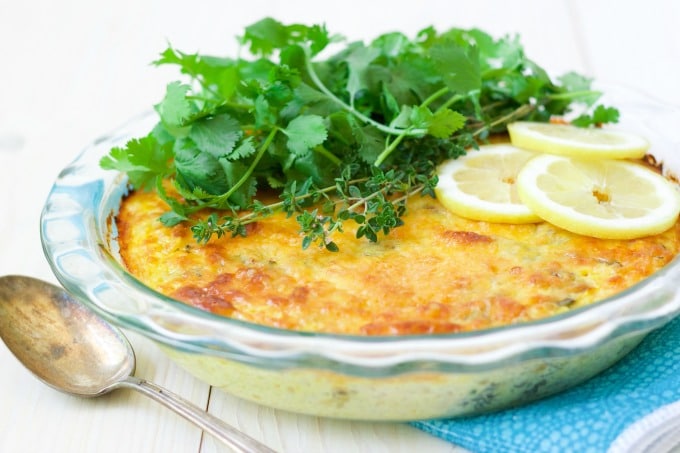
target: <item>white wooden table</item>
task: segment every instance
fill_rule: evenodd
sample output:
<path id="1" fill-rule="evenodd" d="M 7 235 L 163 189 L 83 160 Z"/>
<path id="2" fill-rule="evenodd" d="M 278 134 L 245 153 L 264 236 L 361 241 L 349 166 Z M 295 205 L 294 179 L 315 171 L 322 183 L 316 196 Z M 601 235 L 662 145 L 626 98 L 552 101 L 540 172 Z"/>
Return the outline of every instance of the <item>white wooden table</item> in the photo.
<path id="1" fill-rule="evenodd" d="M 462 2 L 451 0 L 386 1 L 252 0 L 237 2 L 214 0 L 181 1 L 143 0 L 90 1 L 80 0 L 0 0 L 0 274 L 27 274 L 55 281 L 43 256 L 39 238 L 38 218 L 45 198 L 56 175 L 86 144 L 161 100 L 166 83 L 178 76 L 172 68 L 153 68 L 149 64 L 170 41 L 178 50 L 224 54 L 236 50 L 234 37 L 247 25 L 269 14 L 285 22 L 326 23 L 329 29 L 355 39 L 367 39 L 386 31 L 399 30 L 412 34 L 431 23 L 441 30 L 454 26 L 481 28 L 496 36 L 519 33 L 529 56 L 557 75 L 572 69 L 604 81 L 635 87 L 675 104 L 680 104 L 680 2 L 657 0 L 499 1 L 481 0 Z M 0 452 L 148 452 L 213 452 L 225 450 L 181 418 L 136 394 L 123 391 L 95 400 L 85 400 L 58 393 L 35 380 L 0 343 Z M 329 420 L 284 413 L 242 401 L 211 389 L 171 363 L 148 340 L 131 335 L 138 357 L 138 374 L 170 388 L 282 452 L 452 452 L 460 449 L 403 424 L 381 424 Z"/>

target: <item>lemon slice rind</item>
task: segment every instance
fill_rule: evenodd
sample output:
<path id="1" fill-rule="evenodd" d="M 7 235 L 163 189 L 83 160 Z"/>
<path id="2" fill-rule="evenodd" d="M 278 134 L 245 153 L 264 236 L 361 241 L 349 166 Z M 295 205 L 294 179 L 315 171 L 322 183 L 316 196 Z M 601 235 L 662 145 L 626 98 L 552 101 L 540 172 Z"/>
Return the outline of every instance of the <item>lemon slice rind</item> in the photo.
<path id="1" fill-rule="evenodd" d="M 658 173 L 633 162 L 618 160 L 589 161 L 554 155 L 544 154 L 531 159 L 518 174 L 517 189 L 520 198 L 530 209 L 547 222 L 574 233 L 605 239 L 632 239 L 664 232 L 677 221 L 680 210 L 680 194 L 674 185 Z M 619 187 L 610 187 L 611 199 L 604 202 L 596 197 L 593 188 L 581 183 L 569 184 L 582 177 L 582 181 L 598 175 L 602 179 L 593 178 L 593 186 L 600 184 L 615 172 L 622 172 L 617 179 Z M 559 164 L 563 167 L 561 172 L 553 173 Z M 573 201 L 576 206 L 563 203 L 565 199 Z"/>
<path id="2" fill-rule="evenodd" d="M 466 155 L 442 163 L 438 168 L 439 181 L 434 193 L 445 208 L 456 214 L 469 219 L 500 223 L 534 223 L 542 220 L 520 201 L 514 186 L 517 174 L 524 164 L 536 154 L 507 144 L 482 145 L 479 150 L 470 150 Z"/>
<path id="3" fill-rule="evenodd" d="M 533 151 L 583 158 L 594 159 L 606 158 L 611 159 L 638 159 L 644 157 L 649 148 L 649 141 L 636 134 L 616 129 L 594 128 L 581 128 L 566 124 L 560 124 L 519 121 L 507 125 L 511 142 L 514 146 Z"/>

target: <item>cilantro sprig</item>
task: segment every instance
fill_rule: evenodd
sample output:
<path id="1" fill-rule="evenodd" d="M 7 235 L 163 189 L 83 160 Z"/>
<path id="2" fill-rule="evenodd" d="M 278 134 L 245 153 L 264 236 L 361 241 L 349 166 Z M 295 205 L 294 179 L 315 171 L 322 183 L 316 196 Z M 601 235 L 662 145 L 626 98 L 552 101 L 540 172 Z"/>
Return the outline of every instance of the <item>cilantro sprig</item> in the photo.
<path id="1" fill-rule="evenodd" d="M 187 80 L 168 83 L 164 98 L 154 107 L 160 121 L 148 134 L 111 150 L 100 162 L 102 168 L 126 172 L 134 189 L 155 190 L 170 208 L 160 219 L 166 226 L 188 221 L 198 243 L 228 235 L 246 235 L 247 225 L 280 210 L 297 219 L 304 249 L 315 243 L 333 252 L 338 249 L 332 237 L 348 220 L 357 225 L 357 236 L 374 241 L 402 224 L 408 199 L 416 194 L 433 196 L 437 181 L 435 168 L 443 160 L 460 156 L 515 120 L 547 121 L 554 115 L 566 115 L 580 102 L 592 111 L 575 119 L 582 126 L 617 121 L 617 109 L 595 105 L 600 94 L 590 88 L 590 79 L 571 73 L 554 80 L 542 68 L 527 57 L 517 37 L 494 38 L 480 30 L 454 28 L 441 33 L 429 26 L 412 38 L 398 32 L 383 34 L 369 43 L 345 41 L 342 37 L 330 34 L 323 25 L 282 24 L 270 17 L 248 26 L 239 41 L 248 57 L 231 58 L 184 53 L 169 46 L 154 64 L 177 66 Z M 259 195 L 272 190 L 279 192 L 279 201 L 265 203 Z"/>

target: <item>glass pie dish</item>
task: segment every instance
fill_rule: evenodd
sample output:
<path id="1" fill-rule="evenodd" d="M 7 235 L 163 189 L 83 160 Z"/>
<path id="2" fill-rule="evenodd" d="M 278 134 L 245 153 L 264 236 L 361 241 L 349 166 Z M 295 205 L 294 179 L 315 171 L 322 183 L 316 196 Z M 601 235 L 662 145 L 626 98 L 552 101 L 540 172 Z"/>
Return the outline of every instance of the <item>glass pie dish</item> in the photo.
<path id="1" fill-rule="evenodd" d="M 149 337 L 169 356 L 200 379 L 231 394 L 272 407 L 312 415 L 360 420 L 407 421 L 477 414 L 528 402 L 570 388 L 606 369 L 631 351 L 650 331 L 661 326 L 680 313 L 680 263 L 677 258 L 656 273 L 631 288 L 605 300 L 546 319 L 473 332 L 395 337 L 375 337 L 296 332 L 258 325 L 212 314 L 154 292 L 125 270 L 119 254 L 114 217 L 128 189 L 126 176 L 99 168 L 99 159 L 113 147 L 123 145 L 128 139 L 145 135 L 157 121 L 154 113 L 146 113 L 90 145 L 60 173 L 46 201 L 41 218 L 41 237 L 45 254 L 59 281 L 70 293 L 111 322 Z M 642 134 L 652 142 L 650 153 L 668 176 L 680 175 L 680 157 L 674 152 L 680 139 L 674 131 L 680 119 L 679 110 L 622 87 L 606 87 L 603 103 L 619 107 L 622 115 L 619 127 Z"/>

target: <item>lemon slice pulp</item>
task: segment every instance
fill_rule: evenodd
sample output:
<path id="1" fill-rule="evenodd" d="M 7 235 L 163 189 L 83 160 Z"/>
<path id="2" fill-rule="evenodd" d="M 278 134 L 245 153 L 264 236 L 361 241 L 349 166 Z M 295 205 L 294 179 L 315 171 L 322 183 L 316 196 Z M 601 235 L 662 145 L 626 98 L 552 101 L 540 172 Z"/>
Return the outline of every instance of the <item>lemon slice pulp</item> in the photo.
<path id="1" fill-rule="evenodd" d="M 629 158 L 634 159 L 644 157 L 649 147 L 649 143 L 644 138 L 629 132 L 618 130 L 595 128 L 582 128 L 566 124 L 558 124 L 521 121 L 509 124 L 507 128 L 513 145 L 524 149 L 562 155 L 585 158 L 601 158 L 618 159 Z"/>
<path id="2" fill-rule="evenodd" d="M 606 239 L 630 239 L 660 233 L 671 227 L 676 221 L 680 212 L 680 196 L 674 185 L 664 177 L 640 164 L 622 160 L 605 159 L 599 160 L 584 160 L 555 155 L 545 154 L 531 159 L 518 174 L 517 189 L 521 200 L 534 212 L 546 221 L 571 232 Z"/>
<path id="3" fill-rule="evenodd" d="M 517 175 L 525 163 L 536 154 L 507 144 L 482 145 L 479 150 L 470 150 L 466 155 L 442 163 L 438 168 L 439 181 L 435 191 L 438 200 L 448 209 L 454 213 L 470 219 L 502 223 L 526 223 L 537 222 L 542 220 L 522 203 L 517 193 L 516 186 Z"/>

